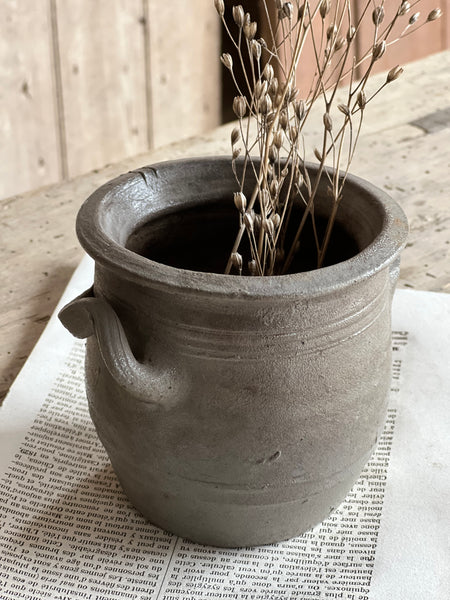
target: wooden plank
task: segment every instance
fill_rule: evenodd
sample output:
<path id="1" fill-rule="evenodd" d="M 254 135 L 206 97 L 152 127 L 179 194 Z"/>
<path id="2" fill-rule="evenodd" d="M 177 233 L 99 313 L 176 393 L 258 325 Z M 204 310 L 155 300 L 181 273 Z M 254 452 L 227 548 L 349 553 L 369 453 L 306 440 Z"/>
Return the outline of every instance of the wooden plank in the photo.
<path id="1" fill-rule="evenodd" d="M 69 177 L 77 175 L 144 151 L 148 148 L 147 129 L 146 82 L 145 78 L 143 10 L 142 0 L 66 0 L 57 2 L 56 7 L 64 117 Z"/>
<path id="2" fill-rule="evenodd" d="M 367 136 L 353 167 L 353 171 L 383 189 L 401 205 L 407 215 L 410 227 L 410 232 L 407 245 L 402 254 L 399 287 L 450 292 L 450 207 L 448 203 L 448 191 L 450 184 L 450 171 L 448 167 L 448 157 L 438 149 L 447 147 L 450 137 L 450 131 L 447 127 L 429 133 L 418 130 L 413 126 L 405 127 L 386 133 L 383 143 L 384 153 L 374 150 L 374 136 Z"/>
<path id="3" fill-rule="evenodd" d="M 55 98 L 52 71 L 52 53 L 50 16 L 48 0 L 3 0 L 0 4 L 0 21 L 2 25 L 2 33 L 0 42 L 0 198 L 35 188 L 58 181 L 60 174 L 57 139 Z"/>
<path id="4" fill-rule="evenodd" d="M 148 19 L 150 55 L 149 73 L 151 82 L 153 137 L 155 147 L 201 133 L 218 125 L 220 117 L 220 21 L 214 7 L 212 0 L 174 0 L 164 3 L 159 0 L 145 0 L 148 4 Z"/>
<path id="5" fill-rule="evenodd" d="M 440 7 L 444 13 L 441 24 L 441 29 L 444 42 L 444 48 L 446 49 L 450 48 L 450 14 L 449 5 L 447 0 L 440 0 Z"/>

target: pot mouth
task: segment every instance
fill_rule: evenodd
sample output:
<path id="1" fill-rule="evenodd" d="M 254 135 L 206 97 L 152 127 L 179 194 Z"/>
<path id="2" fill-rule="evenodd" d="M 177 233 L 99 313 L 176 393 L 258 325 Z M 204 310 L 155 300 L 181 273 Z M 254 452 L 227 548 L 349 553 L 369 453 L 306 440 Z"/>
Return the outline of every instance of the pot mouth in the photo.
<path id="1" fill-rule="evenodd" d="M 168 265 L 140 255 L 127 247 L 129 238 L 151 218 L 167 216 L 179 209 L 187 209 L 229 197 L 231 202 L 236 186 L 229 157 L 204 157 L 168 161 L 144 167 L 118 177 L 99 188 L 82 205 L 77 216 L 77 234 L 82 246 L 98 265 L 115 272 L 125 279 L 144 287 L 163 288 L 194 293 L 211 293 L 228 297 L 250 296 L 257 297 L 320 295 L 331 293 L 367 279 L 388 266 L 396 259 L 406 243 L 408 228 L 406 216 L 400 206 L 383 191 L 361 178 L 348 174 L 343 194 L 356 199 L 353 203 L 360 218 L 368 223 L 378 222 L 374 239 L 356 254 L 343 261 L 314 270 L 271 276 L 241 276 L 191 270 Z M 317 166 L 307 164 L 308 170 L 314 170 Z M 234 238 L 229 238 L 231 247 Z"/>

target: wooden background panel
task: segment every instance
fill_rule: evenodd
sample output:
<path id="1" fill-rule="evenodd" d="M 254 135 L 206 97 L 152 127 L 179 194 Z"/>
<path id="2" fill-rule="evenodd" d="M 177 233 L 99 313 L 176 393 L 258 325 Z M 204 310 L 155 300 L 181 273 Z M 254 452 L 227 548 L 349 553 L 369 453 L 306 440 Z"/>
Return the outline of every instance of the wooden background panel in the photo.
<path id="1" fill-rule="evenodd" d="M 55 182 L 60 179 L 60 172 L 52 59 L 51 24 L 48 0 L 1 0 L 0 5 L 0 21 L 1 25 L 0 50 L 0 198 Z"/>
<path id="2" fill-rule="evenodd" d="M 159 0 L 145 0 L 148 4 L 149 52 L 150 60 L 149 69 L 153 123 L 153 141 L 155 147 L 206 131 L 219 124 L 221 91 L 220 82 L 220 62 L 221 24 L 213 4 L 212 0 L 172 0 L 166 3 Z"/>
<path id="3" fill-rule="evenodd" d="M 130 155 L 141 153 L 148 148 L 147 121 L 147 105 L 145 79 L 143 8 L 142 0 L 66 0 L 57 3 L 57 21 L 65 137 L 68 172 L 70 177 L 92 170 Z"/>
<path id="4" fill-rule="evenodd" d="M 169 3 L 153 0 L 1 0 L 0 7 L 1 30 L 0 47 L 0 198 L 8 196 L 81 174 L 169 142 L 204 132 L 218 125 L 220 120 L 220 24 L 211 0 L 174 0 Z"/>

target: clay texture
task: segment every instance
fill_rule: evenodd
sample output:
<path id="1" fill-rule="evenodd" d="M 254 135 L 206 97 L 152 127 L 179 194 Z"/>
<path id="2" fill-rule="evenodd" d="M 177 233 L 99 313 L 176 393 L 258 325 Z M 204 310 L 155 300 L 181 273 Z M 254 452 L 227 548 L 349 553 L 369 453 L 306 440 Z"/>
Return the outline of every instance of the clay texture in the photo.
<path id="1" fill-rule="evenodd" d="M 235 186 L 228 157 L 166 162 L 125 175 L 98 189 L 81 208 L 76 226 L 81 244 L 96 261 L 95 287 L 61 311 L 62 323 L 77 337 L 87 337 L 86 372 L 87 393 L 92 419 L 129 500 L 153 523 L 194 541 L 221 546 L 247 546 L 271 543 L 298 535 L 320 522 L 343 500 L 371 454 L 384 421 L 391 367 L 391 299 L 398 272 L 399 254 L 406 241 L 407 225 L 403 212 L 385 193 L 350 175 L 340 219 L 360 250 L 353 258 L 319 270 L 275 277 L 239 277 L 181 269 L 148 259 L 127 248 L 128 241 L 138 229 L 156 217 L 183 209 L 231 199 Z"/>

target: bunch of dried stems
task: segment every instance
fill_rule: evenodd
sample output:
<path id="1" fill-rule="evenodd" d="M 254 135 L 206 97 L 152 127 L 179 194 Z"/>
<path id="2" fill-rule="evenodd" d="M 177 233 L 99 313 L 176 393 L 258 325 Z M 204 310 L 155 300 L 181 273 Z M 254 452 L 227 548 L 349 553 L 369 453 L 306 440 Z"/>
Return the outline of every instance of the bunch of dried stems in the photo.
<path id="1" fill-rule="evenodd" d="M 240 225 L 225 272 L 255 275 L 275 275 L 289 272 L 294 257 L 299 250 L 301 235 L 308 222 L 313 231 L 317 268 L 323 266 L 337 212 L 343 197 L 345 182 L 356 148 L 364 115 L 368 105 L 381 90 L 399 77 L 404 70 L 398 65 L 391 68 L 383 84 L 369 93 L 365 91 L 374 65 L 395 43 L 440 17 L 441 10 L 436 8 L 423 18 L 415 10 L 421 0 L 400 2 L 392 19 L 385 19 L 385 0 L 367 0 L 357 19 L 352 13 L 351 0 L 311 0 L 286 2 L 282 0 L 260 0 L 266 20 L 266 39 L 257 36 L 259 28 L 257 22 L 239 5 L 234 6 L 228 20 L 223 0 L 213 1 L 236 52 L 235 58 L 225 52 L 220 59 L 232 76 L 238 95 L 234 98 L 233 109 L 239 124 L 231 132 L 232 164 L 238 187 L 233 200 L 240 215 Z M 313 151 L 319 167 L 312 177 L 305 167 L 306 148 L 303 134 L 313 106 L 321 101 L 323 109 L 323 128 L 320 143 Z M 295 79 L 307 39 L 312 46 L 315 63 L 315 74 L 306 89 L 299 90 Z M 319 233 L 314 210 L 319 183 L 322 177 L 327 177 L 330 207 L 326 225 Z M 371 23 L 372 35 L 367 47 L 363 47 L 362 30 L 366 22 Z M 244 195 L 246 175 L 252 172 L 256 181 L 251 194 Z M 244 88 L 239 85 L 238 69 L 243 74 Z M 362 66 L 363 75 L 356 78 L 356 69 Z M 238 169 L 236 160 L 241 154 L 242 158 Z M 302 211 L 292 210 L 300 204 Z M 249 239 L 243 244 L 244 233 Z"/>

